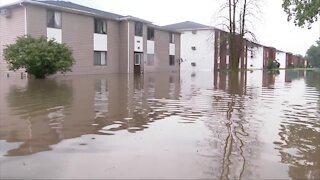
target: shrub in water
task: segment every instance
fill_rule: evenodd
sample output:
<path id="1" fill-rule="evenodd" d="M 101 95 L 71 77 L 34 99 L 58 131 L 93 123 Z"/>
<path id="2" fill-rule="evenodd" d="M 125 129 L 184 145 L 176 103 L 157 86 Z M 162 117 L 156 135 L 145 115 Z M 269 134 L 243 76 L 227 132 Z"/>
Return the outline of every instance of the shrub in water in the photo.
<path id="1" fill-rule="evenodd" d="M 38 38 L 34 38 L 30 36 L 22 36 L 18 37 L 15 44 L 7 45 L 4 51 L 4 57 L 9 66 L 9 69 L 15 71 L 21 68 L 25 68 L 28 73 L 33 75 L 37 78 L 44 78 L 48 75 L 52 75 L 58 72 L 64 73 L 65 72 L 71 71 L 71 68 L 75 62 L 72 56 L 72 51 L 64 44 L 60 44 L 56 42 L 52 39 L 48 40 L 44 37 Z"/>

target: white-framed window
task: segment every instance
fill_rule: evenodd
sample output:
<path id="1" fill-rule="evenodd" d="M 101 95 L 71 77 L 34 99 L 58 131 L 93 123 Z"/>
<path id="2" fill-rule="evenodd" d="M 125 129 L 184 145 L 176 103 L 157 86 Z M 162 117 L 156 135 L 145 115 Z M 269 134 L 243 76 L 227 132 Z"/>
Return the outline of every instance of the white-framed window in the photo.
<path id="1" fill-rule="evenodd" d="M 47 27 L 61 29 L 62 25 L 62 17 L 61 12 L 51 10 L 47 10 Z"/>
<path id="2" fill-rule="evenodd" d="M 154 64 L 154 56 L 155 58 L 154 54 L 147 54 L 147 65 L 149 66 L 153 66 Z"/>
<path id="3" fill-rule="evenodd" d="M 174 66 L 175 64 L 175 56 L 173 55 L 169 55 L 169 64 L 170 66 Z"/>
<path id="4" fill-rule="evenodd" d="M 175 37 L 174 33 L 170 33 L 170 43 L 175 43 L 175 39 L 174 41 Z"/>
<path id="5" fill-rule="evenodd" d="M 107 64 L 107 51 L 94 51 L 94 65 L 97 66 L 106 66 Z"/>
<path id="6" fill-rule="evenodd" d="M 107 22 L 105 20 L 101 19 L 94 19 L 94 33 L 103 34 L 107 34 Z"/>
<path id="7" fill-rule="evenodd" d="M 142 54 L 140 53 L 135 53 L 134 57 L 135 55 L 134 61 L 134 65 L 140 65 L 141 64 Z"/>

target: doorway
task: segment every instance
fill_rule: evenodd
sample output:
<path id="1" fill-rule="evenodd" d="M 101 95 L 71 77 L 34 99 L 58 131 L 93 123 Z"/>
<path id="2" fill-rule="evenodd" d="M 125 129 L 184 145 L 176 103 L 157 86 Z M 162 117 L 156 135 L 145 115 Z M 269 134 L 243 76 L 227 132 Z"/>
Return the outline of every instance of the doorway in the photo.
<path id="1" fill-rule="evenodd" d="M 143 73 L 143 69 L 141 67 L 143 60 L 142 62 L 143 58 L 143 53 L 134 53 L 134 74 L 141 74 Z"/>

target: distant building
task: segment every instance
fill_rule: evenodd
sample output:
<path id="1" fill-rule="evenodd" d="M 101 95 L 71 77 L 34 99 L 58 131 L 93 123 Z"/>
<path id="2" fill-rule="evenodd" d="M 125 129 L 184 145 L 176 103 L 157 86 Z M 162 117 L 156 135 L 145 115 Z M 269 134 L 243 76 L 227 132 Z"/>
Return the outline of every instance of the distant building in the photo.
<path id="1" fill-rule="evenodd" d="M 209 26 L 189 21 L 188 21 L 178 23 L 164 26 L 166 28 L 181 32 L 181 70 L 208 71 L 230 69 L 230 56 L 228 38 L 228 32 Z M 244 44 L 241 48 L 239 43 L 237 47 L 240 51 L 239 69 L 267 69 L 270 62 L 277 61 L 280 63 L 280 68 L 285 68 L 301 66 L 305 61 L 296 57 L 296 58 L 288 53 L 280 51 L 273 47 L 270 47 L 246 40 L 244 40 Z"/>
<path id="2" fill-rule="evenodd" d="M 263 69 L 267 69 L 270 62 L 271 62 L 275 60 L 276 60 L 276 49 L 272 47 L 264 47 L 263 50 Z"/>
<path id="3" fill-rule="evenodd" d="M 278 67 L 282 69 L 287 68 L 286 63 L 287 65 L 286 60 L 286 53 L 282 51 L 278 50 L 277 49 L 276 56 L 276 61 L 280 63 L 280 67 Z"/>
<path id="4" fill-rule="evenodd" d="M 247 45 L 247 69 L 263 69 L 263 57 L 264 49 L 262 45 L 256 43 L 250 42 L 248 42 Z"/>
<path id="5" fill-rule="evenodd" d="M 178 23 L 165 26 L 163 27 L 170 29 L 182 32 L 181 37 L 181 70 L 194 70 L 213 71 L 214 67 L 214 51 L 215 45 L 214 38 L 215 28 L 197 23 L 189 21 Z"/>
<path id="6" fill-rule="evenodd" d="M 181 56 L 182 60 L 181 65 L 181 70 L 194 70 L 211 71 L 219 69 L 228 69 L 230 65 L 229 51 L 228 38 L 228 32 L 209 26 L 189 21 L 187 21 L 178 23 L 165 26 L 163 27 L 170 29 L 182 32 L 181 33 Z M 242 53 L 239 65 L 239 68 L 246 69 L 246 45 L 242 49 Z"/>
<path id="7" fill-rule="evenodd" d="M 148 21 L 130 16 L 124 16 L 94 9 L 69 2 L 63 1 L 42 1 L 24 0 L 20 2 L 0 7 L 0 71 L 8 71 L 7 66 L 3 58 L 4 45 L 11 44 L 15 42 L 17 36 L 28 35 L 35 37 L 46 36 L 44 37 L 53 38 L 60 43 L 66 43 L 73 51 L 73 55 L 76 61 L 70 74 L 92 74 L 115 73 L 136 73 L 170 71 L 179 71 L 180 67 L 179 63 L 180 57 L 180 32 L 157 26 Z"/>

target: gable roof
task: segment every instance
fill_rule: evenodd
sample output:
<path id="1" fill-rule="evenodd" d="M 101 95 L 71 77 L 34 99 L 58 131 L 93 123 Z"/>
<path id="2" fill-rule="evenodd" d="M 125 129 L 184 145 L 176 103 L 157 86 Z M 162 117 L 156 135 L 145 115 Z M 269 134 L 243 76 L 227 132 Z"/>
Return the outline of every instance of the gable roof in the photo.
<path id="1" fill-rule="evenodd" d="M 118 21 L 129 20 L 143 22 L 148 24 L 152 22 L 145 20 L 131 16 L 124 16 L 117 14 L 100 10 L 81 5 L 66 1 L 43 0 L 20 0 L 20 1 L 10 4 L 2 6 L 0 6 L 0 9 L 13 8 L 17 7 L 23 4 L 27 5 L 28 4 L 40 6 L 48 8 L 57 9 L 57 10 L 66 11 L 83 14 L 102 18 L 105 18 Z"/>
<path id="2" fill-rule="evenodd" d="M 197 23 L 190 21 L 184 21 L 186 22 L 182 22 L 168 25 L 162 27 L 169 29 L 176 30 L 199 30 L 204 29 L 202 30 L 207 29 L 214 29 L 214 27 L 209 26 L 198 23 Z"/>
<path id="3" fill-rule="evenodd" d="M 35 1 L 42 3 L 55 6 L 62 8 L 66 8 L 76 10 L 90 13 L 96 15 L 105 17 L 111 19 L 115 19 L 122 18 L 123 16 L 118 14 L 107 12 L 99 10 L 84 6 L 70 2 L 64 1 L 55 1 L 49 0 L 47 1 Z"/>

